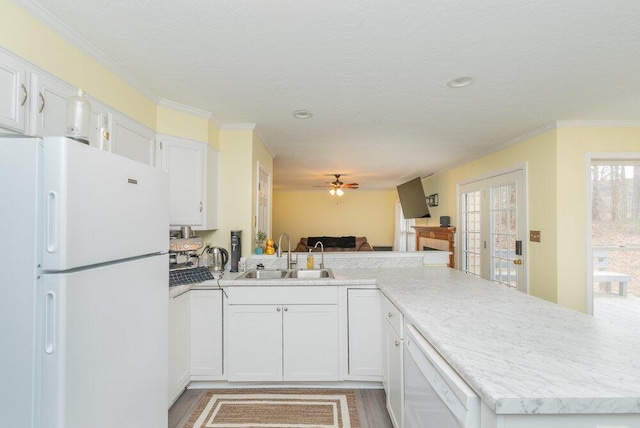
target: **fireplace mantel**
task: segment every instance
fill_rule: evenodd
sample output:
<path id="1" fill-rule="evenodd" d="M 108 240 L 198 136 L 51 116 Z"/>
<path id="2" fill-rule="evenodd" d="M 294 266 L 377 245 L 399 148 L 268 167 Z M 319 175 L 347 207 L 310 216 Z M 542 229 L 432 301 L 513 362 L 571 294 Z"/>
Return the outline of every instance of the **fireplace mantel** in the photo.
<path id="1" fill-rule="evenodd" d="M 455 255 L 454 236 L 456 228 L 454 227 L 433 227 L 413 226 L 417 233 L 416 240 L 416 247 L 419 252 L 425 244 L 423 243 L 433 240 L 443 241 L 440 249 L 450 251 L 448 267 L 455 268 Z"/>

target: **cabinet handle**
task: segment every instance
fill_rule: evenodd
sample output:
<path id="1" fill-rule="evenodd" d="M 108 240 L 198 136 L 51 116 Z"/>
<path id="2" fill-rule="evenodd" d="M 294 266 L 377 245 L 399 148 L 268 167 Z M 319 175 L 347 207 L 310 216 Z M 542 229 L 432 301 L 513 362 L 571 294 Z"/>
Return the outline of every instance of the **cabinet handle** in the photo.
<path id="1" fill-rule="evenodd" d="M 23 82 L 21 85 L 22 91 L 23 89 L 23 94 L 24 94 L 22 102 L 21 101 L 21 106 L 24 106 L 27 100 L 28 94 L 27 90 Z"/>
<path id="2" fill-rule="evenodd" d="M 203 208 L 203 204 L 201 200 L 199 207 L 199 211 L 202 212 Z"/>
<path id="3" fill-rule="evenodd" d="M 45 99 L 41 91 L 39 94 L 39 98 L 40 97 L 42 103 L 40 109 L 37 111 L 40 113 L 42 113 L 45 107 Z"/>
<path id="4" fill-rule="evenodd" d="M 279 307 L 277 307 L 277 311 L 280 312 L 281 310 L 281 308 Z"/>
<path id="5" fill-rule="evenodd" d="M 284 310 L 285 312 L 288 311 L 288 307 L 284 307 Z"/>
<path id="6" fill-rule="evenodd" d="M 398 347 L 400 344 L 400 342 L 396 340 L 395 342 L 395 346 Z"/>
<path id="7" fill-rule="evenodd" d="M 390 312 L 388 314 L 389 319 L 390 318 L 394 315 Z"/>

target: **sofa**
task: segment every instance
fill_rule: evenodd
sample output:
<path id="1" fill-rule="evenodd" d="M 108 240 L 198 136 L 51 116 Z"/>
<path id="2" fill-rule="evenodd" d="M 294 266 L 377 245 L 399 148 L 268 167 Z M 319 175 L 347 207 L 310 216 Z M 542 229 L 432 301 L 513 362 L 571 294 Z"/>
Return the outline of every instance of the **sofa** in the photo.
<path id="1" fill-rule="evenodd" d="M 350 236 L 334 237 L 323 236 L 319 237 L 305 237 L 301 238 L 293 252 L 308 252 L 310 248 L 314 252 L 322 251 L 320 245 L 314 248 L 315 242 L 322 242 L 325 252 L 352 251 L 373 251 L 373 249 L 364 236 L 360 237 Z"/>

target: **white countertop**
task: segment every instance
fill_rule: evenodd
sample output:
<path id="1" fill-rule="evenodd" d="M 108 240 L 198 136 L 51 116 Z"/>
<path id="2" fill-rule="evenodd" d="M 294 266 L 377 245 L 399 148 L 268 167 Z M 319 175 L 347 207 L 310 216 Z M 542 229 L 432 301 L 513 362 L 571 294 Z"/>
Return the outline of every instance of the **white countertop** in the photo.
<path id="1" fill-rule="evenodd" d="M 382 291 L 406 316 L 406 321 L 414 325 L 478 394 L 487 405 L 498 414 L 640 413 L 640 335 L 604 321 L 445 267 L 413 267 L 409 268 L 333 269 L 335 280 L 285 280 L 290 285 L 350 284 L 357 285 L 376 284 Z M 234 276 L 227 275 L 219 282 L 223 286 L 248 284 L 246 281 L 230 281 Z M 217 287 L 215 280 L 195 286 L 179 286 L 187 289 Z M 260 280 L 260 284 L 282 285 L 282 281 Z"/>

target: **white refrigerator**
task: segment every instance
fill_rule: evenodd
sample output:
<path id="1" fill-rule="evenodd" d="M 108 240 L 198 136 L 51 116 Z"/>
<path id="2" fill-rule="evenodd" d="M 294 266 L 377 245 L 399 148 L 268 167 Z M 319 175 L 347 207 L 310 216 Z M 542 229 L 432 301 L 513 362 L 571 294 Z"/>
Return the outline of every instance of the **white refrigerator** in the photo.
<path id="1" fill-rule="evenodd" d="M 168 279 L 169 180 L 165 172 L 63 137 L 37 138 L 2 136 L 0 142 L 0 424 L 7 427 L 40 428 L 118 427 L 155 428 L 167 427 L 168 389 Z"/>

